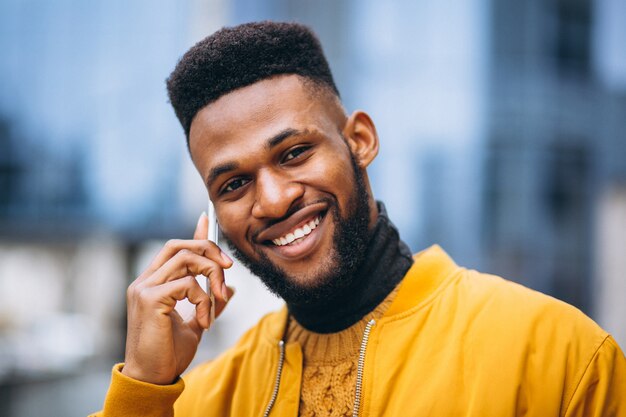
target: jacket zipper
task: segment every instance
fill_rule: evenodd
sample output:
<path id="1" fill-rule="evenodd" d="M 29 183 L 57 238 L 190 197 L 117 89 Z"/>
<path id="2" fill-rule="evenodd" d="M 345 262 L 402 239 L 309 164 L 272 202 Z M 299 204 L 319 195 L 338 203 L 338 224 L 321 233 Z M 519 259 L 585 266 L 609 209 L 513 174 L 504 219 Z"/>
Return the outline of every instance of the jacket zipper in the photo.
<path id="1" fill-rule="evenodd" d="M 282 339 L 279 343 L 279 359 L 274 386 L 273 392 L 271 398 L 263 415 L 264 417 L 268 417 L 273 406 L 276 400 L 279 389 L 285 353 L 284 341 Z"/>
<path id="2" fill-rule="evenodd" d="M 362 384 L 365 355 L 370 333 L 376 321 L 372 319 L 366 324 L 360 348 L 357 369 L 357 378 L 355 392 L 355 398 L 353 410 L 353 417 L 358 417 L 360 409 L 362 390 Z M 285 351 L 284 342 L 282 339 L 279 343 L 279 360 L 275 380 L 273 392 L 270 400 L 263 415 L 264 417 L 268 417 L 275 402 L 278 394 L 284 361 Z"/>
<path id="3" fill-rule="evenodd" d="M 358 417 L 361 403 L 362 387 L 363 371 L 364 367 L 365 355 L 370 333 L 372 328 L 375 323 L 375 319 L 371 319 L 367 324 L 364 332 L 360 348 L 358 361 L 357 372 L 357 377 L 355 393 L 355 398 L 353 410 L 353 417 Z"/>

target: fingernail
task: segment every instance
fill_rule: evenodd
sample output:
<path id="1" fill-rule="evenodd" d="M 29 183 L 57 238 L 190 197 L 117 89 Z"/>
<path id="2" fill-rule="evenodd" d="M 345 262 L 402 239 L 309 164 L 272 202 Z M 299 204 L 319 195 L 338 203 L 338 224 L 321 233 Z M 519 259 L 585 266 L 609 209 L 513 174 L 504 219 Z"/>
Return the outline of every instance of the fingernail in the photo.
<path id="1" fill-rule="evenodd" d="M 198 225 L 203 218 L 204 217 L 208 216 L 207 215 L 205 211 L 203 211 L 199 217 L 198 221 Z"/>
<path id="2" fill-rule="evenodd" d="M 227 287 L 225 283 L 222 283 L 221 291 L 222 293 L 223 299 L 227 302 L 229 301 L 228 292 L 228 291 Z"/>
<path id="3" fill-rule="evenodd" d="M 234 261 L 223 251 L 221 251 L 221 255 L 224 261 L 228 263 L 232 263 Z"/>

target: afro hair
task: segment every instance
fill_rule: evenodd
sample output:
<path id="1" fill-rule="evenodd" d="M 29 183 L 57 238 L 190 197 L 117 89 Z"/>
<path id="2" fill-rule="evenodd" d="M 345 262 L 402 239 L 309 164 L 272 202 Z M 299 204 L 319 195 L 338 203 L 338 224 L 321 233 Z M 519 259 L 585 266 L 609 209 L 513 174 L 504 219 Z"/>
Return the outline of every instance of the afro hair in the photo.
<path id="1" fill-rule="evenodd" d="M 314 82 L 315 85 L 329 88 L 336 96 L 340 96 L 318 38 L 309 28 L 301 24 L 264 21 L 223 28 L 199 42 L 184 54 L 166 81 L 169 99 L 184 130 L 188 142 L 191 123 L 198 111 L 220 97 L 234 90 L 280 74 L 296 74 Z"/>

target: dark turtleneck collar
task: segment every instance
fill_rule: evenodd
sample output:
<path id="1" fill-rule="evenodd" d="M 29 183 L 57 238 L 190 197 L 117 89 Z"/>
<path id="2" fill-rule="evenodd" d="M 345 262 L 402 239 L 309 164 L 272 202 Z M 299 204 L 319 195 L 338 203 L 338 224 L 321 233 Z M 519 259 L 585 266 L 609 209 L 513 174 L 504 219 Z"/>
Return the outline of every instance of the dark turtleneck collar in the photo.
<path id="1" fill-rule="evenodd" d="M 319 333 L 334 333 L 350 327 L 376 308 L 396 286 L 403 278 L 413 263 L 411 252 L 407 245 L 401 241 L 397 230 L 388 218 L 384 205 L 378 201 L 378 217 L 369 240 L 364 261 L 355 274 L 358 277 L 351 286 L 323 305 L 307 306 L 300 306 L 288 305 L 289 312 L 296 319 L 299 324 L 308 330 Z"/>

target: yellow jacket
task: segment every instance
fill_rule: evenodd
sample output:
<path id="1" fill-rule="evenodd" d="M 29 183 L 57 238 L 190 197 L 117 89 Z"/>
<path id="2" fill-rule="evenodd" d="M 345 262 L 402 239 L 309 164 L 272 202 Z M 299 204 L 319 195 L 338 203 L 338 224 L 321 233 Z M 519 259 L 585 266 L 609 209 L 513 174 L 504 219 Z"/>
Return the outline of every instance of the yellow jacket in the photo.
<path id="1" fill-rule="evenodd" d="M 500 278 L 457 267 L 441 248 L 435 246 L 417 255 L 390 308 L 379 321 L 371 324 L 369 335 L 364 337 L 362 379 L 358 407 L 360 416 L 626 416 L 626 359 L 613 338 L 573 306 Z M 297 343 L 281 345 L 287 319 L 286 308 L 265 317 L 233 347 L 214 361 L 197 367 L 172 386 L 157 386 L 132 380 L 119 372 L 121 365 L 114 367 L 111 386 L 101 416 L 238 416 L 297 416 L 302 372 L 302 353 Z"/>

